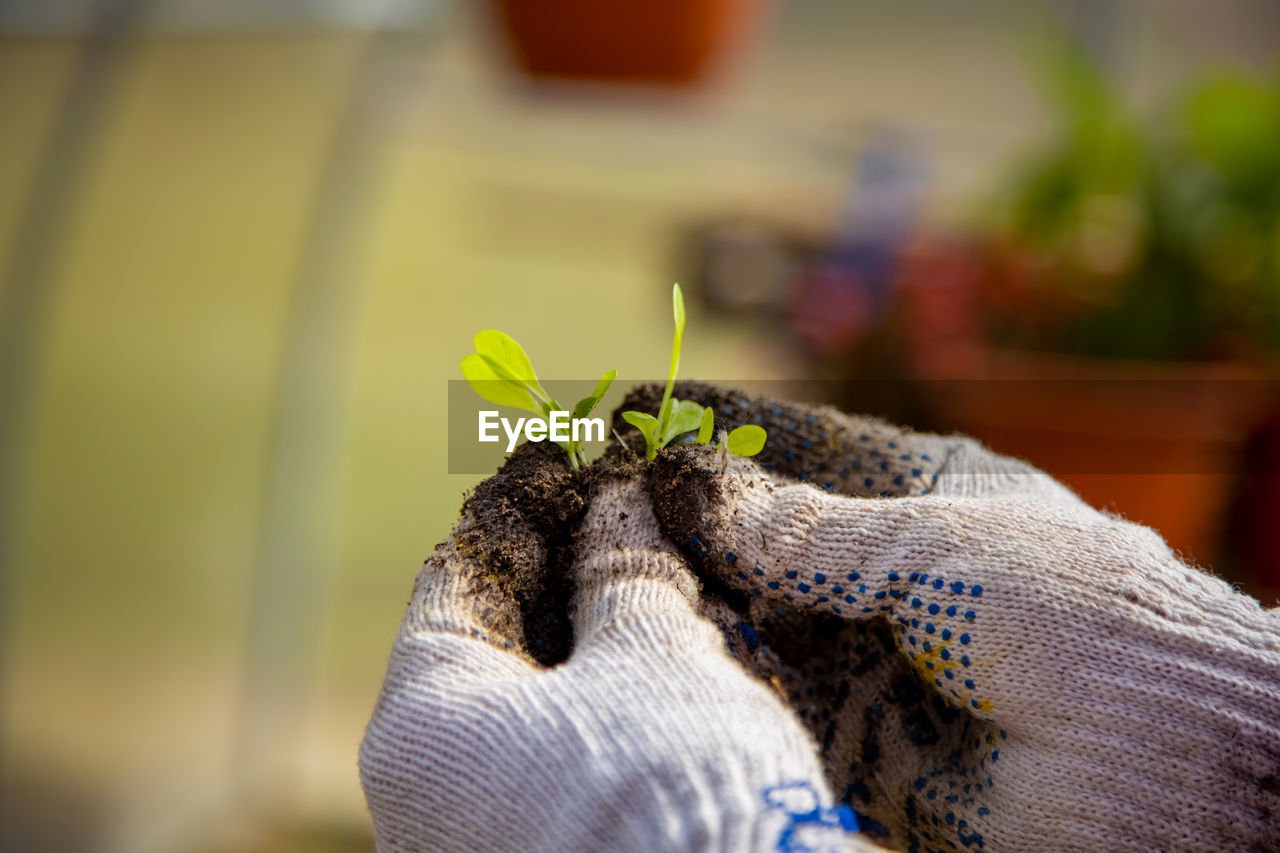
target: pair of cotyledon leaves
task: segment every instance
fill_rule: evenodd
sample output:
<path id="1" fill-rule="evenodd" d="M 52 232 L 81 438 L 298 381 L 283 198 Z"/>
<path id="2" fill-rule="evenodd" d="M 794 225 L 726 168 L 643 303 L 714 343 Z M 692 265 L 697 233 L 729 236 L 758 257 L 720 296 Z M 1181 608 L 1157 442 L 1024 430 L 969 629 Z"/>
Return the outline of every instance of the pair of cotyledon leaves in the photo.
<path id="1" fill-rule="evenodd" d="M 483 398 L 496 404 L 515 407 L 540 415 L 545 415 L 551 411 L 565 411 L 541 386 L 530 360 L 521 345 L 508 335 L 498 330 L 479 331 L 474 338 L 475 352 L 463 359 L 461 369 L 470 386 Z M 617 370 L 611 370 L 600 378 L 593 393 L 575 404 L 571 416 L 575 418 L 585 417 L 594 409 L 611 385 L 617 374 Z"/>

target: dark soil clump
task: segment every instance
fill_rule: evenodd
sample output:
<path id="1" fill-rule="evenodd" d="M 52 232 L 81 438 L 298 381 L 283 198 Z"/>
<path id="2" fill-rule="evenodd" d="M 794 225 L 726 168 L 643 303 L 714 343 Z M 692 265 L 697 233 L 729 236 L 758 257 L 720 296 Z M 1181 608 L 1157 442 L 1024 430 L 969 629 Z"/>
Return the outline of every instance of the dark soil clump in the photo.
<path id="1" fill-rule="evenodd" d="M 550 442 L 525 444 L 518 448 L 495 475 L 480 483 L 463 504 L 463 515 L 470 513 L 476 523 L 459 536 L 459 548 L 480 563 L 484 585 L 493 584 L 504 602 L 513 602 L 518 611 L 501 620 L 516 627 L 511 632 L 535 661 L 549 667 L 566 660 L 574 644 L 568 607 L 574 591 L 568 569 L 572 562 L 572 532 L 585 510 L 589 480 L 573 473 L 564 450 Z"/>
<path id="2" fill-rule="evenodd" d="M 566 661 L 573 649 L 571 605 L 575 590 L 571 571 L 575 558 L 573 537 L 597 483 L 609 478 L 626 479 L 644 476 L 644 460 L 618 445 L 612 445 L 601 459 L 578 473 L 572 471 L 564 450 L 550 442 L 521 444 L 493 476 L 480 483 L 465 501 L 461 512 L 473 520 L 458 536 L 458 549 L 481 566 L 481 575 L 477 580 L 476 593 L 498 603 L 486 616 L 487 627 L 513 639 L 537 663 L 549 667 Z"/>
<path id="3" fill-rule="evenodd" d="M 721 475 L 719 453 L 712 446 L 695 446 L 686 448 L 668 448 L 659 453 L 654 462 L 650 490 L 656 516 L 661 520 L 687 519 L 689 527 L 666 525 L 666 531 L 678 545 L 700 561 L 709 554 L 722 555 L 728 548 L 716 539 L 716 532 L 721 526 L 717 517 L 727 504 L 722 492 L 725 481 Z"/>

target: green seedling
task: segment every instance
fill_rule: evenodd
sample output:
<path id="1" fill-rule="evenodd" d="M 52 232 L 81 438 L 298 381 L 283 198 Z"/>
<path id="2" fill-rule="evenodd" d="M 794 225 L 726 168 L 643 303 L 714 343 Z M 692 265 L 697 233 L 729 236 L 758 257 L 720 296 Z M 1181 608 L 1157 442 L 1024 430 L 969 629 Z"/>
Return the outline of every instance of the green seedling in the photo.
<path id="1" fill-rule="evenodd" d="M 673 288 L 673 311 L 675 330 L 668 378 L 657 417 L 637 411 L 624 412 L 622 417 L 644 435 L 646 446 L 646 458 L 651 461 L 656 458 L 657 452 L 675 439 L 696 430 L 692 443 L 707 444 L 711 441 L 714 428 L 714 410 L 691 401 L 673 399 L 673 389 L 679 366 L 681 348 L 686 319 L 685 308 L 681 288 L 676 284 Z M 737 455 L 751 456 L 761 452 L 767 436 L 763 428 L 756 425 L 744 425 L 735 429 L 723 440 L 722 448 Z"/>
<path id="2" fill-rule="evenodd" d="M 463 359 L 460 366 L 464 376 L 474 391 L 482 398 L 498 405 L 515 407 L 549 419 L 551 412 L 567 411 L 543 389 L 528 357 L 521 345 L 504 332 L 491 329 L 478 332 L 473 339 L 475 352 Z M 617 371 L 612 369 L 601 377 L 592 393 L 575 404 L 570 415 L 576 419 L 585 418 L 598 404 L 616 377 Z M 587 461 L 580 440 L 572 437 L 569 441 L 557 442 L 568 454 L 572 468 L 576 471 Z"/>

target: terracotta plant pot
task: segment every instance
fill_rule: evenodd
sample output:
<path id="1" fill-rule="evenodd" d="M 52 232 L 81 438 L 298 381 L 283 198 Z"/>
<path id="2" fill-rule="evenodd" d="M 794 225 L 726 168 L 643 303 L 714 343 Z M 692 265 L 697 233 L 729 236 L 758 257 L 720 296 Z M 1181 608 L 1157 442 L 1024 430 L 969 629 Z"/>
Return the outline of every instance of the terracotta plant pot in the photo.
<path id="1" fill-rule="evenodd" d="M 702 75 L 744 29 L 745 22 L 758 4 L 752 0 L 505 0 L 492 0 L 497 22 L 522 70 L 533 76 L 621 82 L 644 82 L 677 85 L 690 83 Z"/>
<path id="2" fill-rule="evenodd" d="M 1264 415 L 1272 385 L 1247 366 L 1227 364 L 1129 364 L 1070 357 L 987 352 L 986 380 L 941 381 L 935 387 L 940 416 L 950 427 L 974 436 L 1001 452 L 1023 458 L 1059 478 L 1090 504 L 1151 526 L 1185 557 L 1208 565 L 1218 561 L 1223 528 L 1246 438 Z"/>

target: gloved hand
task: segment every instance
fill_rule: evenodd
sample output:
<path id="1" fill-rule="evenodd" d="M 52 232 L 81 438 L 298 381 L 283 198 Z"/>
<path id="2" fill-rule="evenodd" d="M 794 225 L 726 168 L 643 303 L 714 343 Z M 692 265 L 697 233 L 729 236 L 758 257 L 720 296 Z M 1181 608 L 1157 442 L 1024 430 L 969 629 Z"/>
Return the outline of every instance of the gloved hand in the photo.
<path id="1" fill-rule="evenodd" d="M 681 557 L 661 536 L 642 483 L 625 465 L 586 474 L 594 483 L 575 543 L 573 649 L 566 663 L 543 669 L 521 650 L 537 640 L 525 632 L 511 589 L 519 580 L 494 573 L 495 564 L 530 575 L 558 568 L 547 563 L 554 535 L 526 536 L 557 519 L 538 516 L 538 482 L 563 491 L 568 467 L 558 448 L 519 448 L 483 496 L 518 487 L 527 493 L 494 514 L 473 496 L 452 536 L 438 547 L 419 575 L 360 754 L 361 775 L 379 851 L 871 850 L 848 832 L 851 813 L 833 808 L 812 741 L 774 692 L 742 671 L 728 655 L 717 628 L 695 612 L 699 586 Z"/>
<path id="2" fill-rule="evenodd" d="M 870 419 L 685 386 L 675 395 L 713 405 L 732 422 L 763 422 L 770 432 L 764 464 L 811 482 L 784 482 L 738 456 L 724 459 L 707 447 L 661 454 L 653 478 L 653 499 L 665 530 L 713 578 L 745 595 L 740 610 L 759 640 L 758 654 L 789 665 L 789 695 L 821 742 L 832 786 L 898 844 L 920 850 L 1264 850 L 1280 846 L 1280 611 L 1268 611 L 1221 580 L 1181 563 L 1153 531 L 1092 510 L 1052 479 L 1022 462 L 995 455 L 969 439 L 912 434 Z M 797 613 L 830 643 L 788 654 Z M 863 489 L 902 497 L 844 498 Z M 872 627 L 852 634 L 831 626 L 833 622 Z"/>

